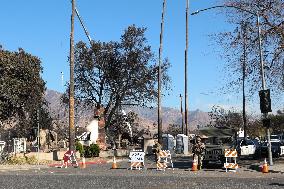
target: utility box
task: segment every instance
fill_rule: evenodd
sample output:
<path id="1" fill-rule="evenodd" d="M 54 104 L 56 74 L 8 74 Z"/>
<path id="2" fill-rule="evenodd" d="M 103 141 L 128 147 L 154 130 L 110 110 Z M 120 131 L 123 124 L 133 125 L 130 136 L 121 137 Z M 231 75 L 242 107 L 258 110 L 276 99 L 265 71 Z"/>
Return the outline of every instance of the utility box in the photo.
<path id="1" fill-rule="evenodd" d="M 188 154 L 188 136 L 187 136 L 183 134 L 178 134 L 176 138 L 176 153 L 179 154 Z"/>
<path id="2" fill-rule="evenodd" d="M 26 152 L 26 138 L 13 138 L 13 152 L 15 153 L 19 153 Z"/>
<path id="3" fill-rule="evenodd" d="M 169 150 L 171 153 L 172 155 L 174 152 L 175 147 L 174 144 L 174 137 L 172 135 L 168 134 L 163 134 L 162 137 L 163 141 L 162 150 Z"/>

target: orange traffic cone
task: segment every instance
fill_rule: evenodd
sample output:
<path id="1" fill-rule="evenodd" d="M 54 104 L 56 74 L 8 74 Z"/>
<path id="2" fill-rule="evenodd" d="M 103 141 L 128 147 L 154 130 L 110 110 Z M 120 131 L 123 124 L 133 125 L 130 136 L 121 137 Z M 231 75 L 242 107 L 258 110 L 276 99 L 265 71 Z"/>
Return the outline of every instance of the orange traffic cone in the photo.
<path id="1" fill-rule="evenodd" d="M 86 168 L 85 157 L 82 157 L 81 169 L 82 168 Z"/>
<path id="2" fill-rule="evenodd" d="M 115 155 L 113 158 L 112 169 L 117 169 L 118 168 L 116 162 L 116 160 Z"/>
<path id="3" fill-rule="evenodd" d="M 262 173 L 268 173 L 269 171 L 269 170 L 266 159 L 265 157 L 264 163 L 262 167 Z"/>
<path id="4" fill-rule="evenodd" d="M 198 170 L 197 165 L 197 161 L 195 160 L 193 160 L 192 165 L 192 171 L 197 171 Z"/>

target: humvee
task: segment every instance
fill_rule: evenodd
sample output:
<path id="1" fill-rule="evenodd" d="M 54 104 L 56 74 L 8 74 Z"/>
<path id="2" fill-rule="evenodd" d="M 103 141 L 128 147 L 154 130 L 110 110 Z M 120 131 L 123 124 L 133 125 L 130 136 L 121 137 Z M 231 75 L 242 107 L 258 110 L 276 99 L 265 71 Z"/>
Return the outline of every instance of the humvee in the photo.
<path id="1" fill-rule="evenodd" d="M 235 130 L 226 128 L 213 128 L 209 128 L 200 129 L 199 131 L 200 135 L 205 135 L 206 137 L 204 143 L 205 141 L 205 148 L 206 146 L 203 162 L 204 167 L 208 164 L 216 164 L 221 165 L 225 162 L 225 158 L 224 153 L 225 149 L 235 149 L 235 147 L 236 141 L 235 143 L 236 134 Z"/>

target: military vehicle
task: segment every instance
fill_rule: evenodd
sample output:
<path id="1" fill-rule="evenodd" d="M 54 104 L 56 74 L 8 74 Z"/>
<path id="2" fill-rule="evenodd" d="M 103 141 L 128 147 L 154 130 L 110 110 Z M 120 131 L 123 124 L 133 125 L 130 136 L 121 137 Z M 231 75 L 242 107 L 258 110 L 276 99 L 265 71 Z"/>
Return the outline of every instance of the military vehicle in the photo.
<path id="1" fill-rule="evenodd" d="M 205 166 L 208 164 L 216 164 L 221 165 L 225 162 L 225 158 L 224 153 L 225 149 L 235 149 L 236 140 L 236 134 L 235 130 L 227 128 L 217 128 L 207 127 L 209 128 L 204 128 L 199 130 L 199 134 L 204 140 L 205 145 L 206 149 L 205 150 L 205 154 L 203 160 L 203 165 Z"/>

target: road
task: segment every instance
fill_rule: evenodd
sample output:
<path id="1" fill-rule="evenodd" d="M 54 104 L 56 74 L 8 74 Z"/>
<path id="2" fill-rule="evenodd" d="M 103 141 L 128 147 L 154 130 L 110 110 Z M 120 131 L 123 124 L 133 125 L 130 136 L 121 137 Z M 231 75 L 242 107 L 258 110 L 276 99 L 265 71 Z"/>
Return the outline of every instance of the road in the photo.
<path id="1" fill-rule="evenodd" d="M 190 171 L 190 163 L 184 159 L 180 158 L 175 160 L 175 170 L 169 169 L 165 171 L 157 171 L 152 161 L 147 161 L 146 163 L 147 169 L 141 170 L 128 170 L 129 164 L 125 161 L 118 162 L 119 169 L 110 169 L 112 163 L 97 165 L 87 165 L 86 169 L 69 167 L 65 169 L 57 168 L 46 168 L 38 170 L 34 169 L 30 170 L 9 170 L 0 172 L 0 188 L 27 188 L 31 189 L 40 188 L 101 188 L 103 189 L 110 188 L 120 189 L 125 188 L 205 188 L 216 188 L 220 189 L 235 188 L 252 188 L 256 189 L 261 188 L 284 188 L 284 173 L 272 173 L 264 174 L 262 173 L 244 166 L 236 172 L 225 172 L 225 170 L 212 168 L 194 172 Z"/>

